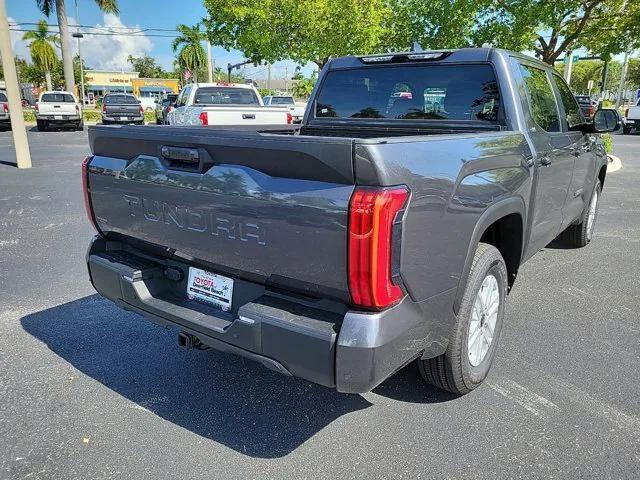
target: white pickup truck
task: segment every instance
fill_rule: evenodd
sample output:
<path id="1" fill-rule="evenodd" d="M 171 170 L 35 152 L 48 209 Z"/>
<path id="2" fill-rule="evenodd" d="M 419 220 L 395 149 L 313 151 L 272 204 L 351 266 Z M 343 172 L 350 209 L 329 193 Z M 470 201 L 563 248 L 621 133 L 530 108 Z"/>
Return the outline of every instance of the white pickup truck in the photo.
<path id="1" fill-rule="evenodd" d="M 84 127 L 81 109 L 79 104 L 74 94 L 64 91 L 47 91 L 42 92 L 36 105 L 36 114 L 37 130 L 42 131 L 53 125 L 71 125 L 81 131 Z"/>
<path id="2" fill-rule="evenodd" d="M 306 103 L 302 102 L 296 103 L 293 96 L 281 95 L 270 95 L 263 98 L 265 106 L 284 106 L 288 107 L 293 117 L 293 123 L 301 123 L 306 109 Z"/>
<path id="3" fill-rule="evenodd" d="M 623 120 L 623 134 L 629 134 L 634 129 L 640 129 L 640 99 L 638 99 L 635 106 L 628 107 L 625 111 L 625 114 Z"/>
<path id="4" fill-rule="evenodd" d="M 288 107 L 265 107 L 257 90 L 252 85 L 221 82 L 217 83 L 202 83 L 190 84 L 184 87 L 177 98 L 174 110 L 168 114 L 168 124 L 173 125 L 211 125 L 215 126 L 234 125 L 266 125 L 289 124 L 293 123 L 293 117 Z"/>

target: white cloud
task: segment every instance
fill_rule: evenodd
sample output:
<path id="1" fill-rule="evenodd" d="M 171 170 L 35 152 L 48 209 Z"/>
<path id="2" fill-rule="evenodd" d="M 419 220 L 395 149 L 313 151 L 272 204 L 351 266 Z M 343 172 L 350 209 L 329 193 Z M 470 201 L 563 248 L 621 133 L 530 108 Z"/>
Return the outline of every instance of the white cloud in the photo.
<path id="1" fill-rule="evenodd" d="M 128 56 L 141 56 L 150 52 L 153 47 L 152 41 L 144 34 L 137 33 L 129 35 L 85 35 L 81 42 L 82 56 L 86 65 L 94 69 L 115 70 L 130 70 L 131 66 L 127 61 Z M 128 26 L 124 25 L 118 16 L 111 14 L 104 14 L 104 24 L 96 24 L 95 32 L 106 32 L 125 33 L 141 29 L 139 25 Z M 74 53 L 77 49 L 77 41 L 72 41 Z M 70 18 L 68 23 L 72 23 Z"/>
<path id="2" fill-rule="evenodd" d="M 153 47 L 153 43 L 145 34 L 137 33 L 128 35 L 125 33 L 138 31 L 141 27 L 137 25 L 128 26 L 122 23 L 120 17 L 112 14 L 104 14 L 102 24 L 96 24 L 94 29 L 89 30 L 93 32 L 106 33 L 124 33 L 124 35 L 85 35 L 81 42 L 83 60 L 87 66 L 94 69 L 113 70 L 130 70 L 131 66 L 127 61 L 128 55 L 141 56 L 150 52 Z M 11 31 L 11 38 L 14 54 L 31 61 L 27 43 L 21 39 L 25 32 Z M 77 54 L 77 39 L 71 38 L 71 49 L 73 54 Z M 77 21 L 72 17 L 68 17 L 68 23 L 73 26 Z M 49 30 L 57 34 L 58 26 L 52 26 Z M 8 18 L 9 23 L 15 22 L 12 18 Z M 23 28 L 35 28 L 32 26 L 23 26 Z M 72 32 L 76 29 L 72 27 Z"/>

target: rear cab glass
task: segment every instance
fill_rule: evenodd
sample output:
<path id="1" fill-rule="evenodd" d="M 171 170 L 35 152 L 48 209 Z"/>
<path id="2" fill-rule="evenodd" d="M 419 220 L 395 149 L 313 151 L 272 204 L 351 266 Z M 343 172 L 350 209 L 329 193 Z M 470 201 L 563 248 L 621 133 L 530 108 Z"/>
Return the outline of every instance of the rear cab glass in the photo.
<path id="1" fill-rule="evenodd" d="M 251 105 L 260 106 L 258 98 L 252 89 L 245 88 L 223 87 L 201 87 L 196 90 L 193 103 L 195 105 Z"/>
<path id="2" fill-rule="evenodd" d="M 362 119 L 477 122 L 485 124 L 499 124 L 500 98 L 498 84 L 491 64 L 466 64 L 462 65 L 397 65 L 367 67 L 330 71 L 326 76 L 321 87 L 315 107 L 315 119 Z"/>
<path id="3" fill-rule="evenodd" d="M 75 103 L 75 99 L 71 94 L 65 93 L 66 94 L 58 93 L 47 93 L 42 95 L 40 102 L 47 103 Z"/>
<path id="4" fill-rule="evenodd" d="M 134 105 L 139 103 L 136 97 L 131 95 L 114 95 L 113 94 L 105 96 L 104 101 L 105 104 L 115 104 Z"/>
<path id="5" fill-rule="evenodd" d="M 0 92 L 0 102 L 8 102 L 8 99 L 4 92 Z"/>
<path id="6" fill-rule="evenodd" d="M 271 98 L 270 104 L 273 105 L 294 105 L 295 103 L 293 97 L 276 96 Z"/>

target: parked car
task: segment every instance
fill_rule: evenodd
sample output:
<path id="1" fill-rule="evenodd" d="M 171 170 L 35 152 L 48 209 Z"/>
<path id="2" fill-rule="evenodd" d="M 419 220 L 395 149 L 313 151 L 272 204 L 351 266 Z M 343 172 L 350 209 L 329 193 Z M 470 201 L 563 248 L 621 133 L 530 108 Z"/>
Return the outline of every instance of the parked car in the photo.
<path id="1" fill-rule="evenodd" d="M 293 123 L 301 123 L 306 108 L 306 104 L 297 105 L 295 101 L 293 96 L 265 96 L 263 99 L 265 106 L 287 106 L 289 109 L 293 117 Z"/>
<path id="2" fill-rule="evenodd" d="M 82 116 L 82 110 L 74 94 L 66 91 L 46 91 L 41 93 L 38 101 L 35 106 L 36 114 L 36 123 L 38 131 L 44 131 L 52 126 L 66 126 L 70 125 L 79 130 L 84 129 L 84 124 Z"/>
<path id="3" fill-rule="evenodd" d="M 142 96 L 144 97 L 139 97 L 138 100 L 143 109 L 143 111 L 150 111 L 155 110 L 157 99 L 157 97 L 153 96 Z"/>
<path id="4" fill-rule="evenodd" d="M 630 134 L 633 129 L 640 128 L 640 99 L 638 99 L 636 105 L 637 106 L 632 106 L 625 109 L 625 113 L 623 121 L 623 134 Z"/>
<path id="5" fill-rule="evenodd" d="M 178 96 L 178 94 L 169 94 L 164 98 L 156 102 L 155 112 L 156 116 L 156 124 L 167 124 L 167 116 L 169 112 L 173 109 Z"/>
<path id="6" fill-rule="evenodd" d="M 253 85 L 221 82 L 217 83 L 210 83 L 190 84 L 184 87 L 177 98 L 175 107 L 168 115 L 168 123 L 172 125 L 205 125 L 210 126 L 288 124 L 292 123 L 293 117 L 287 107 L 265 107 L 259 93 Z"/>
<path id="7" fill-rule="evenodd" d="M 8 98 L 5 91 L 0 91 L 0 126 L 1 126 L 7 129 L 11 128 L 10 114 L 9 111 Z"/>
<path id="8" fill-rule="evenodd" d="M 585 95 L 576 95 L 576 99 L 584 116 L 588 120 L 592 120 L 598 105 L 596 101 L 589 96 Z"/>
<path id="9" fill-rule="evenodd" d="M 203 136 L 201 128 L 90 128 L 91 155 L 83 163 L 84 192 L 89 218 L 97 232 L 86 255 L 91 282 L 101 295 L 164 326 L 178 327 L 180 345 L 200 348 L 206 346 L 247 357 L 277 371 L 350 393 L 369 391 L 404 366 L 414 361 L 427 382 L 461 395 L 474 389 L 484 380 L 493 361 L 505 316 L 507 297 L 522 263 L 555 239 L 573 249 L 591 242 L 608 161 L 599 133 L 619 129 L 620 117 L 615 110 L 598 109 L 593 122 L 586 123 L 570 89 L 555 69 L 531 57 L 502 50 L 485 48 L 343 57 L 329 60 L 322 70 L 301 127 L 212 128 Z M 412 95 L 395 95 L 399 86 Z"/>
<path id="10" fill-rule="evenodd" d="M 144 111 L 138 100 L 133 94 L 121 93 L 107 93 L 102 100 L 102 124 L 105 125 L 117 123 L 124 124 L 144 124 Z"/>

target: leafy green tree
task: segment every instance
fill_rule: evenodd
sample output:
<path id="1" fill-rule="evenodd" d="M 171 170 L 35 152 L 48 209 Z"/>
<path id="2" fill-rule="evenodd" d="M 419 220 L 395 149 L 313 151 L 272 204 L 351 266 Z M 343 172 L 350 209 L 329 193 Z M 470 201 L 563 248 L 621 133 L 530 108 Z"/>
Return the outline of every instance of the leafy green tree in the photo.
<path id="1" fill-rule="evenodd" d="M 134 57 L 131 55 L 128 56 L 127 60 L 132 66 L 135 71 L 139 72 L 139 76 L 142 78 L 164 78 L 165 73 L 161 66 L 157 64 L 155 59 L 145 54 L 141 57 Z"/>
<path id="2" fill-rule="evenodd" d="M 197 82 L 201 68 L 206 68 L 207 60 L 206 53 L 201 43 L 205 38 L 205 34 L 200 29 L 200 22 L 192 27 L 185 25 L 178 25 L 176 28 L 180 35 L 172 41 L 172 50 L 177 53 L 177 61 L 182 70 L 188 70 L 191 74 L 191 81 Z"/>
<path id="3" fill-rule="evenodd" d="M 539 58 L 552 65 L 567 52 L 583 47 L 597 54 L 610 55 L 636 47 L 640 44 L 640 2 L 624 0 L 533 0 L 529 1 L 513 0 L 492 1 L 482 8 L 476 19 L 476 24 L 472 37 L 475 44 L 487 43 L 517 51 L 533 50 Z"/>
<path id="4" fill-rule="evenodd" d="M 294 82 L 291 90 L 294 97 L 299 98 L 307 98 L 310 96 L 313 89 L 317 81 L 317 72 L 314 71 L 309 78 L 305 78 L 298 70 L 293 77 Z"/>
<path id="5" fill-rule="evenodd" d="M 31 58 L 34 64 L 43 71 L 48 91 L 53 89 L 52 84 L 51 73 L 58 62 L 58 58 L 54 46 L 59 43 L 59 39 L 58 35 L 49 33 L 46 20 L 39 20 L 35 30 L 26 32 L 23 36 L 23 40 L 30 41 L 29 48 Z"/>
<path id="6" fill-rule="evenodd" d="M 225 0 L 203 0 L 209 16 L 204 21 L 209 40 L 228 49 L 236 48 L 242 51 L 248 59 L 257 63 L 264 61 L 271 63 L 288 58 L 301 63 L 311 61 L 322 67 L 330 57 L 338 55 L 372 53 L 382 48 L 387 44 L 388 30 L 384 23 L 393 13 L 387 1 L 383 0 L 255 0 L 232 2 Z"/>
<path id="7" fill-rule="evenodd" d="M 72 57 L 70 46 L 70 35 L 66 11 L 66 0 L 36 0 L 37 5 L 41 12 L 48 17 L 54 10 L 56 11 L 60 35 L 60 44 L 66 88 L 67 91 L 74 92 L 75 88 Z M 118 14 L 117 0 L 94 0 L 99 9 L 104 12 Z"/>

